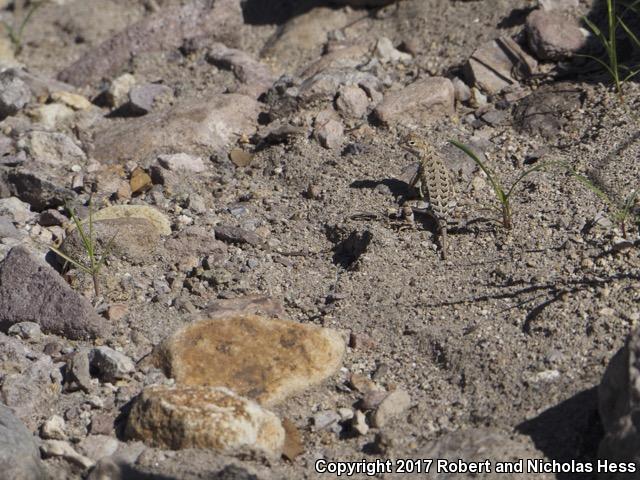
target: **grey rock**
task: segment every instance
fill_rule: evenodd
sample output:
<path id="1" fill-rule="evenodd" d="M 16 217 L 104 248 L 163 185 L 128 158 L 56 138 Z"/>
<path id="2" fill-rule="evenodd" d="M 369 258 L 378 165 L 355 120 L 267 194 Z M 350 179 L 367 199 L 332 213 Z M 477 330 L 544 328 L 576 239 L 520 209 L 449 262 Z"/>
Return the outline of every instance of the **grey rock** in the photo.
<path id="1" fill-rule="evenodd" d="M 86 349 L 81 349 L 68 357 L 66 362 L 65 377 L 65 387 L 66 391 L 71 392 L 79 390 L 82 390 L 86 393 L 90 392 L 92 385 L 90 373 L 90 364 L 88 352 Z"/>
<path id="2" fill-rule="evenodd" d="M 41 438 L 46 439 L 52 439 L 65 440 L 67 439 L 67 435 L 65 431 L 66 427 L 65 420 L 61 416 L 57 415 L 53 415 L 43 423 L 40 429 L 40 434 Z"/>
<path id="3" fill-rule="evenodd" d="M 244 85 L 235 92 L 246 94 L 256 98 L 268 90 L 274 83 L 275 77 L 268 66 L 254 59 L 245 52 L 237 49 L 229 48 L 223 44 L 217 42 L 210 45 L 206 57 L 207 61 L 220 68 L 231 70 L 239 81 Z"/>
<path id="4" fill-rule="evenodd" d="M 85 469 L 92 467 L 95 462 L 89 458 L 82 455 L 77 452 L 70 443 L 62 440 L 46 440 L 41 444 L 40 449 L 44 458 L 61 457 L 68 461 Z"/>
<path id="5" fill-rule="evenodd" d="M 46 227 L 55 226 L 62 226 L 66 223 L 69 222 L 69 218 L 68 218 L 56 209 L 49 209 L 40 213 L 38 219 L 38 223 L 42 226 Z"/>
<path id="6" fill-rule="evenodd" d="M 249 244 L 253 246 L 257 246 L 263 243 L 261 238 L 255 233 L 239 227 L 221 225 L 214 227 L 215 238 L 228 243 Z"/>
<path id="7" fill-rule="evenodd" d="M 374 114 L 379 121 L 385 125 L 402 124 L 418 124 L 422 125 L 430 123 L 444 115 L 448 115 L 454 113 L 454 88 L 452 83 L 449 79 L 441 77 L 431 77 L 415 81 L 400 90 L 387 93 L 382 101 L 374 110 Z"/>
<path id="8" fill-rule="evenodd" d="M 5 216 L 0 216 L 0 239 L 6 237 L 11 237 L 16 238 L 20 234 L 9 217 Z"/>
<path id="9" fill-rule="evenodd" d="M 366 90 L 369 89 L 378 91 L 382 91 L 382 82 L 376 77 L 369 73 L 349 68 L 334 68 L 324 70 L 304 80 L 299 88 L 298 96 L 302 102 L 307 103 L 318 101 L 331 101 L 342 85 L 355 85 L 360 86 Z"/>
<path id="10" fill-rule="evenodd" d="M 96 370 L 99 377 L 102 381 L 115 383 L 117 380 L 124 379 L 135 370 L 135 363 L 127 356 L 109 347 L 103 346 L 92 349 L 89 355 L 90 365 L 92 370 Z"/>
<path id="11" fill-rule="evenodd" d="M 7 330 L 13 324 L 26 321 L 38 322 L 45 333 L 53 333 L 73 339 L 93 338 L 108 335 L 110 328 L 96 313 L 90 303 L 71 288 L 54 269 L 31 253 L 24 246 L 18 246 L 11 249 L 0 267 L 0 328 Z"/>
<path id="12" fill-rule="evenodd" d="M 189 171 L 196 173 L 200 173 L 206 170 L 205 164 L 202 158 L 199 156 L 190 155 L 185 153 L 178 153 L 174 154 L 158 155 L 158 163 L 163 167 L 169 170 L 176 171 L 182 170 Z"/>
<path id="13" fill-rule="evenodd" d="M 501 37 L 483 44 L 475 50 L 465 66 L 465 77 L 469 84 L 474 85 L 489 94 L 494 94 L 511 85 L 518 85 L 518 78 L 526 78 L 532 75 L 537 69 L 537 62 L 509 37 Z"/>
<path id="14" fill-rule="evenodd" d="M 341 419 L 340 415 L 336 412 L 332 410 L 326 410 L 314 414 L 313 419 L 314 430 L 318 431 L 327 429 L 338 423 Z"/>
<path id="15" fill-rule="evenodd" d="M 135 115 L 141 115 L 146 114 L 154 110 L 154 105 L 162 98 L 171 98 L 173 95 L 173 90 L 169 87 L 165 85 L 152 83 L 133 86 L 129 92 L 129 102 L 122 107 L 127 113 Z"/>
<path id="16" fill-rule="evenodd" d="M 505 126 L 510 124 L 511 120 L 511 116 L 509 112 L 505 110 L 492 109 L 483 114 L 481 118 L 483 121 L 492 126 Z"/>
<path id="17" fill-rule="evenodd" d="M 177 151 L 198 156 L 203 150 L 213 152 L 226 150 L 227 145 L 242 135 L 252 135 L 256 129 L 260 106 L 256 100 L 245 95 L 231 94 L 209 93 L 194 99 L 185 100 L 165 110 L 130 119 L 118 125 L 109 124 L 102 130 L 96 132 L 96 137 L 94 157 L 100 161 L 108 162 L 132 160 L 143 163 L 166 151 Z"/>
<path id="18" fill-rule="evenodd" d="M 527 16 L 526 27 L 528 45 L 540 60 L 561 60 L 581 51 L 587 46 L 587 36 L 574 19 L 563 14 L 541 10 L 535 10 Z"/>
<path id="19" fill-rule="evenodd" d="M 409 62 L 412 57 L 410 54 L 400 51 L 394 47 L 390 39 L 386 37 L 382 37 L 377 41 L 375 49 L 375 54 L 382 63 L 386 63 Z"/>
<path id="20" fill-rule="evenodd" d="M 27 136 L 21 139 L 18 143 L 18 147 L 26 150 L 36 162 L 45 164 L 56 165 L 64 165 L 81 164 L 86 161 L 86 156 L 83 150 L 69 137 L 63 133 L 43 131 L 31 131 Z"/>
<path id="21" fill-rule="evenodd" d="M 29 204 L 15 197 L 9 197 L 0 199 L 0 216 L 6 216 L 14 222 L 17 223 L 25 223 L 33 219 L 36 215 L 35 213 L 31 212 Z"/>
<path id="22" fill-rule="evenodd" d="M 362 88 L 354 85 L 345 85 L 340 88 L 336 100 L 336 108 L 345 116 L 349 118 L 361 118 L 366 114 L 369 103 L 367 95 Z"/>
<path id="23" fill-rule="evenodd" d="M 538 0 L 540 8 L 546 11 L 555 11 L 570 10 L 575 8 L 579 6 L 579 0 Z"/>
<path id="24" fill-rule="evenodd" d="M 78 448 L 80 453 L 93 460 L 97 461 L 105 457 L 113 455 L 117 450 L 120 444 L 120 443 L 116 438 L 105 435 L 90 435 L 79 441 Z"/>
<path id="25" fill-rule="evenodd" d="M 21 322 L 11 326 L 8 330 L 8 334 L 11 335 L 16 336 L 25 340 L 39 340 L 42 336 L 41 326 L 34 322 Z"/>
<path id="26" fill-rule="evenodd" d="M 21 340 L 0 333 L 0 372 L 3 372 L 0 390 L 0 400 L 31 428 L 35 428 L 37 419 L 49 415 L 49 411 L 57 399 L 62 379 L 59 369 L 53 363 L 49 356 L 40 354 L 26 347 Z"/>
<path id="27" fill-rule="evenodd" d="M 598 458 L 621 462 L 640 462 L 640 369 L 638 361 L 640 357 L 640 330 L 636 329 L 628 336 L 626 343 L 614 356 L 608 365 L 598 389 L 599 413 L 605 431 L 605 435 L 599 446 Z M 606 475 L 600 474 L 599 479 L 640 478 L 640 474 L 634 474 L 614 473 Z"/>
<path id="28" fill-rule="evenodd" d="M 42 480 L 46 477 L 37 446 L 33 437 L 21 421 L 12 413 L 10 409 L 0 403 L 0 469 L 4 480 Z"/>
<path id="29" fill-rule="evenodd" d="M 15 70 L 10 69 L 0 73 L 0 120 L 15 114 L 24 107 L 32 99 L 32 94 L 27 84 L 17 76 Z"/>
<path id="30" fill-rule="evenodd" d="M 457 101 L 462 102 L 468 102 L 471 98 L 471 91 L 468 85 L 458 77 L 454 77 L 452 81 L 454 88 L 454 94 Z"/>
<path id="31" fill-rule="evenodd" d="M 372 425 L 378 428 L 383 428 L 393 419 L 398 417 L 408 409 L 411 404 L 411 399 L 408 393 L 403 390 L 396 390 L 388 394 L 378 406 L 372 417 Z"/>
<path id="32" fill-rule="evenodd" d="M 202 196 L 198 194 L 194 193 L 189 195 L 188 202 L 188 208 L 193 212 L 197 214 L 202 214 L 206 212 L 207 208 L 204 200 Z"/>
<path id="33" fill-rule="evenodd" d="M 49 208 L 54 208 L 69 203 L 76 197 L 76 193 L 69 189 L 57 185 L 48 180 L 42 173 L 23 170 L 9 172 L 6 177 L 6 180 L 12 195 L 29 204 L 34 210 L 39 211 Z"/>
<path id="34" fill-rule="evenodd" d="M 316 125 L 314 132 L 314 136 L 323 147 L 329 149 L 338 149 L 344 143 L 344 128 L 341 122 L 336 119 L 329 119 Z"/>

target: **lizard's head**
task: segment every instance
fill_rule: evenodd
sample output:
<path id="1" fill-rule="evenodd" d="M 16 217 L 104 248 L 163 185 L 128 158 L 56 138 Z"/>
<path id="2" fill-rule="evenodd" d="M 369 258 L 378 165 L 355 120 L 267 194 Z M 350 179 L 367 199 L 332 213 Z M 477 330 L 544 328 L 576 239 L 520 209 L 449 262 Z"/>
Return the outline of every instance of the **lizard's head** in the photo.
<path id="1" fill-rule="evenodd" d="M 415 155 L 419 155 L 424 152 L 426 147 L 425 143 L 421 138 L 414 134 L 409 134 L 401 140 L 400 145 L 402 148 Z"/>

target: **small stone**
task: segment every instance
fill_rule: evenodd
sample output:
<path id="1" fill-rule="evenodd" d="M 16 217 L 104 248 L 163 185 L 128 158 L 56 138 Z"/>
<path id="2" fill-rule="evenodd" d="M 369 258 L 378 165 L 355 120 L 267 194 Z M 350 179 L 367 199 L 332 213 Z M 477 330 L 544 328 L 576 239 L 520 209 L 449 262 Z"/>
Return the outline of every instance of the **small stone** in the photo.
<path id="1" fill-rule="evenodd" d="M 130 186 L 132 194 L 134 195 L 142 193 L 152 188 L 153 184 L 150 176 L 140 167 L 136 167 L 131 174 L 130 181 Z"/>
<path id="2" fill-rule="evenodd" d="M 46 227 L 57 226 L 63 226 L 70 220 L 56 209 L 49 209 L 40 213 L 38 219 L 38 223 L 42 226 Z"/>
<path id="3" fill-rule="evenodd" d="M 0 199 L 0 216 L 8 216 L 14 223 L 27 223 L 36 216 L 36 213 L 31 212 L 29 204 L 15 197 L 9 197 Z"/>
<path id="4" fill-rule="evenodd" d="M 88 353 L 85 349 L 82 349 L 67 358 L 65 374 L 65 387 L 66 391 L 72 392 L 80 389 L 87 393 L 89 392 L 92 386 L 90 371 L 90 365 Z"/>
<path id="5" fill-rule="evenodd" d="M 353 85 L 345 85 L 340 88 L 336 100 L 336 108 L 345 116 L 349 118 L 361 118 L 367 113 L 367 109 L 369 104 L 369 100 L 365 92 L 360 87 Z"/>
<path id="6" fill-rule="evenodd" d="M 15 238 L 19 237 L 19 232 L 14 225 L 12 221 L 8 217 L 4 216 L 0 216 L 0 239 L 8 237 Z"/>
<path id="7" fill-rule="evenodd" d="M 403 390 L 395 390 L 388 395 L 379 405 L 372 417 L 373 426 L 377 428 L 382 428 L 387 425 L 389 421 L 399 416 L 411 406 L 411 400 L 409 394 Z"/>
<path id="8" fill-rule="evenodd" d="M 173 171 L 184 170 L 199 173 L 206 171 L 206 167 L 201 157 L 191 155 L 183 153 L 160 155 L 158 158 L 158 162 L 165 168 Z"/>
<path id="9" fill-rule="evenodd" d="M 152 446 L 167 449 L 199 448 L 220 451 L 235 451 L 243 446 L 261 450 L 268 454 L 277 455 L 281 453 L 285 437 L 285 433 L 279 419 L 272 413 L 264 409 L 254 402 L 239 396 L 224 387 L 188 386 L 166 386 L 156 385 L 145 388 L 142 393 L 134 402 L 128 417 L 125 433 L 128 438 L 139 439 Z"/>
<path id="10" fill-rule="evenodd" d="M 132 191 L 130 183 L 124 181 L 119 184 L 119 185 L 115 193 L 116 198 L 119 200 L 126 200 L 131 199 L 132 195 Z"/>
<path id="11" fill-rule="evenodd" d="M 84 455 L 94 461 L 98 461 L 102 458 L 113 455 L 119 447 L 120 443 L 117 439 L 111 436 L 103 435 L 97 435 L 93 434 L 86 437 L 79 442 L 77 446 L 79 451 Z"/>
<path id="12" fill-rule="evenodd" d="M 100 95 L 103 98 L 107 105 L 111 107 L 117 107 L 125 103 L 128 97 L 128 93 L 135 84 L 136 80 L 134 76 L 128 73 L 125 73 L 112 81 L 108 89 Z"/>
<path id="13" fill-rule="evenodd" d="M 188 202 L 188 208 L 194 213 L 199 214 L 203 214 L 207 212 L 207 208 L 205 202 L 205 201 L 201 195 L 194 193 L 189 195 Z"/>
<path id="14" fill-rule="evenodd" d="M 72 176 L 71 189 L 77 192 L 81 191 L 84 187 L 84 176 L 82 173 L 78 173 Z"/>
<path id="15" fill-rule="evenodd" d="M 541 8 L 546 11 L 555 11 L 570 10 L 575 8 L 579 6 L 579 0 L 537 0 Z"/>
<path id="16" fill-rule="evenodd" d="M 341 122 L 335 119 L 330 119 L 320 124 L 316 119 L 316 125 L 314 129 L 314 136 L 323 147 L 329 149 L 338 149 L 344 143 L 344 128 Z"/>
<path id="17" fill-rule="evenodd" d="M 51 104 L 40 105 L 28 111 L 28 115 L 41 127 L 45 129 L 52 130 L 58 128 L 60 124 L 62 124 L 70 119 L 74 116 L 74 112 L 71 108 L 59 103 L 49 103 Z"/>
<path id="18" fill-rule="evenodd" d="M 441 77 L 431 77 L 424 79 L 418 80 L 397 91 L 387 93 L 381 103 L 375 108 L 374 113 L 378 120 L 384 124 L 389 125 L 400 123 L 418 123 L 422 124 L 431 123 L 440 116 L 454 114 L 454 88 L 452 83 L 449 79 Z"/>
<path id="19" fill-rule="evenodd" d="M 245 167 L 251 164 L 253 156 L 251 153 L 244 150 L 238 147 L 232 149 L 229 155 L 232 162 L 238 167 Z"/>
<path id="20" fill-rule="evenodd" d="M 390 39 L 386 37 L 382 37 L 376 42 L 375 54 L 382 63 L 387 63 L 408 62 L 413 58 L 410 54 L 402 52 L 396 49 Z"/>
<path id="21" fill-rule="evenodd" d="M 109 347 L 102 346 L 93 349 L 89 355 L 91 369 L 95 369 L 103 382 L 109 382 L 114 383 L 129 376 L 135 369 L 135 365 L 131 359 L 125 355 Z"/>
<path id="22" fill-rule="evenodd" d="M 67 435 L 65 431 L 66 427 L 66 423 L 62 417 L 58 415 L 54 415 L 43 423 L 40 430 L 40 434 L 41 438 L 46 439 L 65 440 L 67 439 Z"/>
<path id="23" fill-rule="evenodd" d="M 375 410 L 389 394 L 386 390 L 370 390 L 366 391 L 364 395 L 359 404 L 359 408 L 366 411 L 369 410 Z"/>
<path id="24" fill-rule="evenodd" d="M 362 436 L 366 435 L 369 431 L 369 427 L 366 422 L 366 417 L 364 413 L 360 410 L 356 410 L 351 422 L 351 427 L 353 431 Z"/>
<path id="25" fill-rule="evenodd" d="M 91 422 L 89 426 L 89 430 L 91 434 L 96 435 L 112 435 L 114 432 L 114 426 L 116 418 L 116 414 L 110 413 L 97 413 L 92 417 Z"/>
<path id="26" fill-rule="evenodd" d="M 528 44 L 540 60 L 561 60 L 571 56 L 583 50 L 587 43 L 587 34 L 574 19 L 562 14 L 541 10 L 535 10 L 527 16 L 526 27 Z"/>
<path id="27" fill-rule="evenodd" d="M 60 440 L 46 440 L 41 445 L 40 449 L 44 458 L 56 457 L 60 457 L 85 469 L 87 469 L 93 466 L 95 462 L 88 458 L 76 452 L 72 446 L 68 442 Z"/>
<path id="28" fill-rule="evenodd" d="M 6 176 L 6 180 L 11 194 L 30 204 L 35 211 L 41 211 L 48 208 L 55 208 L 71 202 L 75 199 L 76 195 L 74 191 L 60 186 L 50 180 L 44 171 L 38 170 L 31 171 L 23 170 L 12 170 Z"/>
<path id="29" fill-rule="evenodd" d="M 350 408 L 340 408 L 336 411 L 340 417 L 341 421 L 351 420 L 354 416 L 354 411 Z"/>
<path id="30" fill-rule="evenodd" d="M 469 101 L 471 97 L 471 91 L 469 87 L 466 83 L 459 78 L 455 76 L 452 81 L 454 88 L 454 93 L 456 100 L 462 103 Z"/>
<path id="31" fill-rule="evenodd" d="M 154 108 L 155 104 L 159 103 L 163 98 L 170 99 L 173 95 L 173 90 L 169 87 L 165 85 L 152 83 L 133 86 L 128 93 L 129 101 L 123 108 L 130 114 L 135 115 L 143 115 L 151 112 Z"/>
<path id="32" fill-rule="evenodd" d="M 328 429 L 333 425 L 337 424 L 341 420 L 340 416 L 335 411 L 331 410 L 326 410 L 314 414 L 313 419 L 314 431 L 318 431 Z"/>
<path id="33" fill-rule="evenodd" d="M 258 246 L 263 243 L 261 238 L 257 234 L 239 227 L 227 226 L 222 225 L 214 227 L 215 238 L 228 243 L 247 244 L 254 246 Z"/>
<path id="34" fill-rule="evenodd" d="M 13 335 L 21 338 L 25 340 L 39 340 L 42 336 L 42 332 L 40 327 L 37 323 L 31 322 L 21 322 L 11 326 L 8 331 L 8 335 Z"/>
<path id="35" fill-rule="evenodd" d="M 30 102 L 32 98 L 32 94 L 30 89 L 26 82 L 19 78 L 16 74 L 15 70 L 11 69 L 0 73 L 0 121 L 9 116 L 14 115 L 20 110 L 25 107 L 26 104 Z"/>
<path id="36" fill-rule="evenodd" d="M 475 50 L 465 66 L 465 75 L 469 84 L 474 85 L 489 94 L 494 94 L 511 85 L 518 85 L 518 77 L 526 78 L 531 76 L 537 68 L 537 62 L 509 37 L 501 37 L 483 44 Z"/>
<path id="37" fill-rule="evenodd" d="M 81 95 L 65 91 L 56 91 L 51 93 L 50 98 L 55 102 L 62 103 L 76 110 L 89 110 L 92 106 L 91 102 L 88 99 Z"/>
<path id="38" fill-rule="evenodd" d="M 128 312 L 128 308 L 126 304 L 111 304 L 107 309 L 106 314 L 106 318 L 109 320 L 115 321 L 117 322 L 121 320 L 126 316 Z"/>

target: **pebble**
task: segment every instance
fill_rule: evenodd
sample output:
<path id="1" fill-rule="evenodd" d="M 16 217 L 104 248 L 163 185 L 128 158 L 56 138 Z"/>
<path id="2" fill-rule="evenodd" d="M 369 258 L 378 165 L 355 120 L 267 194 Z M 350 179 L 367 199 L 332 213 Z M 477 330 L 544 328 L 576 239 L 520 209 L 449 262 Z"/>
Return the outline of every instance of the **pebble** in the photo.
<path id="1" fill-rule="evenodd" d="M 153 186 L 151 176 L 140 167 L 136 167 L 131 174 L 130 181 L 130 185 L 131 193 L 134 195 L 144 192 L 148 190 Z"/>
<path id="2" fill-rule="evenodd" d="M 331 118 L 327 120 L 320 120 L 316 119 L 316 124 L 314 130 L 314 136 L 322 147 L 329 149 L 338 149 L 344 143 L 344 129 L 341 120 Z"/>
<path id="3" fill-rule="evenodd" d="M 255 233 L 239 227 L 220 225 L 215 227 L 214 226 L 215 238 L 228 243 L 247 244 L 254 246 L 258 246 L 263 243 L 261 238 Z"/>
<path id="4" fill-rule="evenodd" d="M 45 439 L 66 440 L 67 436 L 65 429 L 66 429 L 66 425 L 65 421 L 60 415 L 54 415 L 43 423 L 40 430 L 40 434 L 41 438 Z"/>
<path id="5" fill-rule="evenodd" d="M 380 403 L 372 417 L 372 425 L 378 428 L 383 428 L 393 419 L 398 417 L 410 407 L 411 403 L 411 398 L 407 392 L 399 389 L 392 392 Z"/>
<path id="6" fill-rule="evenodd" d="M 238 147 L 237 147 L 230 150 L 229 156 L 232 162 L 238 167 L 244 167 L 249 166 L 253 158 L 252 154 Z"/>
<path id="7" fill-rule="evenodd" d="M 336 101 L 336 109 L 348 118 L 362 118 L 367 112 L 369 101 L 367 94 L 360 87 L 353 85 L 347 85 L 340 87 Z"/>
<path id="8" fill-rule="evenodd" d="M 376 42 L 375 53 L 378 59 L 383 63 L 399 63 L 397 62 L 407 63 L 411 61 L 412 57 L 409 53 L 402 52 L 394 47 L 390 39 L 386 37 L 382 37 Z"/>
<path id="9" fill-rule="evenodd" d="M 89 355 L 90 364 L 91 368 L 97 370 L 99 378 L 104 382 L 109 382 L 114 383 L 118 380 L 124 379 L 135 370 L 135 364 L 130 358 L 122 353 L 105 346 L 103 346 L 92 349 Z"/>
<path id="10" fill-rule="evenodd" d="M 40 447 L 41 451 L 44 458 L 56 457 L 60 457 L 85 469 L 87 469 L 93 466 L 95 462 L 89 458 L 79 454 L 74 449 L 68 442 L 60 440 L 45 440 Z"/>
<path id="11" fill-rule="evenodd" d="M 107 106 L 114 108 L 121 105 L 127 101 L 129 92 L 136 82 L 135 77 L 129 73 L 125 73 L 112 81 L 107 90 L 100 95 L 100 100 L 105 102 Z"/>
<path id="12" fill-rule="evenodd" d="M 356 410 L 354 415 L 351 421 L 351 427 L 353 431 L 362 436 L 366 435 L 369 431 L 369 426 L 366 422 L 366 417 L 364 413 L 360 410 Z"/>
<path id="13" fill-rule="evenodd" d="M 127 114 L 136 115 L 143 115 L 151 112 L 154 108 L 155 104 L 159 102 L 161 98 L 165 98 L 170 99 L 173 95 L 173 90 L 169 87 L 165 85 L 153 83 L 146 83 L 141 85 L 135 85 L 129 90 L 128 95 L 129 101 L 123 107 Z"/>
<path id="14" fill-rule="evenodd" d="M 8 335 L 13 335 L 21 338 L 25 340 L 39 340 L 42 336 L 42 332 L 40 327 L 37 323 L 31 322 L 21 322 L 11 326 L 8 331 Z"/>
<path id="15" fill-rule="evenodd" d="M 0 73 L 0 120 L 15 114 L 26 106 L 32 100 L 32 94 L 30 89 L 26 82 L 19 78 L 14 70 L 10 69 Z"/>
<path id="16" fill-rule="evenodd" d="M 528 43 L 531 49 L 540 60 L 561 60 L 571 56 L 583 50 L 587 44 L 587 32 L 579 26 L 578 22 L 572 18 L 554 11 L 534 10 L 526 19 L 526 28 Z"/>
<path id="17" fill-rule="evenodd" d="M 184 153 L 177 153 L 158 156 L 158 163 L 163 167 L 169 170 L 176 171 L 182 170 L 196 173 L 200 173 L 206 170 L 205 164 L 202 158 L 198 156 L 191 155 Z"/>
<path id="18" fill-rule="evenodd" d="M 457 77 L 454 77 L 452 80 L 454 91 L 455 99 L 459 102 L 463 103 L 469 101 L 471 98 L 471 91 L 468 85 L 464 81 Z"/>
<path id="19" fill-rule="evenodd" d="M 341 419 L 339 414 L 332 410 L 326 410 L 316 413 L 313 417 L 313 421 L 314 431 L 318 431 L 328 429 L 335 424 L 337 424 Z"/>

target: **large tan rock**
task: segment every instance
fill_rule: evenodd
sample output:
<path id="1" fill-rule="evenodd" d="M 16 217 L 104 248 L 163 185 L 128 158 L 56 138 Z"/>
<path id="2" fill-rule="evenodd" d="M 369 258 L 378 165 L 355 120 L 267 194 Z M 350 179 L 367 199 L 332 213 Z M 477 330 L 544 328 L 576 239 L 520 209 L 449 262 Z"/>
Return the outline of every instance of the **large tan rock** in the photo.
<path id="1" fill-rule="evenodd" d="M 225 388 L 219 387 L 154 385 L 146 388 L 135 401 L 129 415 L 125 433 L 129 438 L 141 440 L 154 447 L 176 450 L 190 448 L 211 449 L 221 451 L 232 451 L 244 447 L 259 449 L 274 455 L 280 454 L 285 438 L 285 433 L 280 421 L 276 415 L 264 409 L 254 402 L 239 396 Z"/>
<path id="2" fill-rule="evenodd" d="M 159 345 L 154 354 L 156 364 L 179 384 L 192 385 L 224 386 L 263 405 L 272 405 L 315 384 L 322 382 L 340 367 L 345 348 L 343 338 L 335 331 L 282 319 L 271 319 L 249 314 L 213 319 L 205 319 L 189 325 L 178 331 Z"/>
<path id="3" fill-rule="evenodd" d="M 127 119 L 115 125 L 111 120 L 101 131 L 96 132 L 95 159 L 105 163 L 124 162 L 132 160 L 142 164 L 152 162 L 158 154 L 180 152 L 196 155 L 203 152 L 221 151 L 243 134 L 250 135 L 255 132 L 260 107 L 257 101 L 247 95 L 214 93 L 179 103 L 166 110 L 131 119 Z"/>

